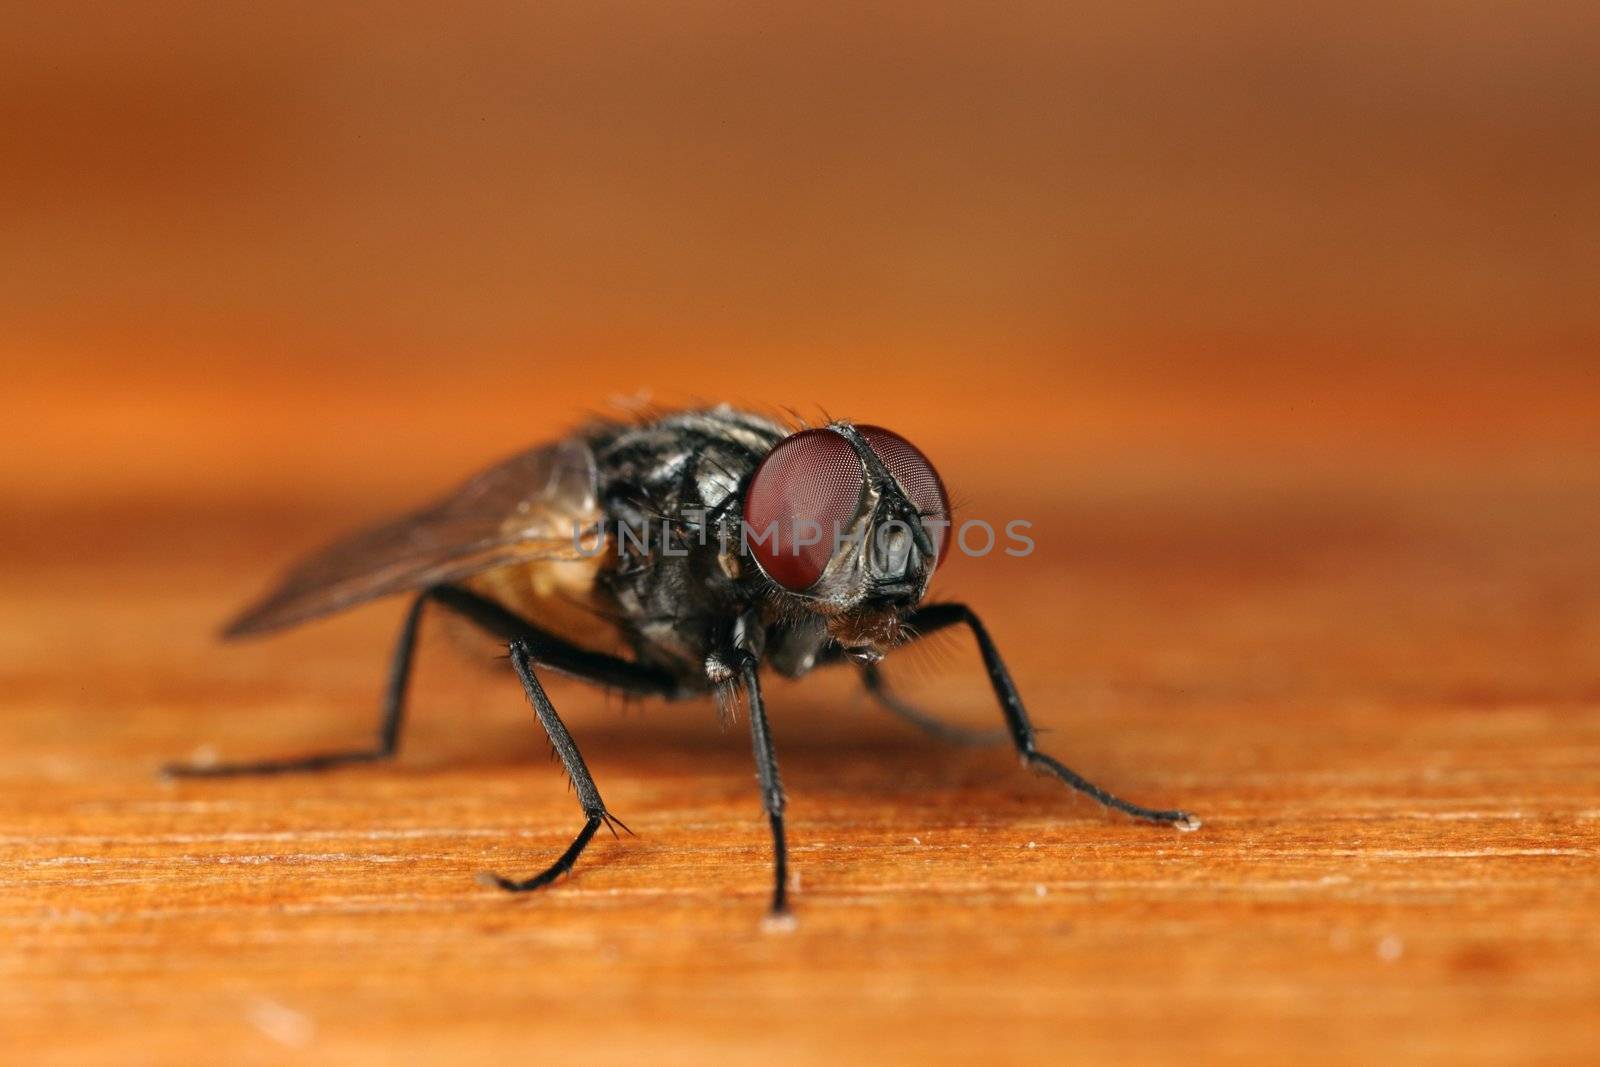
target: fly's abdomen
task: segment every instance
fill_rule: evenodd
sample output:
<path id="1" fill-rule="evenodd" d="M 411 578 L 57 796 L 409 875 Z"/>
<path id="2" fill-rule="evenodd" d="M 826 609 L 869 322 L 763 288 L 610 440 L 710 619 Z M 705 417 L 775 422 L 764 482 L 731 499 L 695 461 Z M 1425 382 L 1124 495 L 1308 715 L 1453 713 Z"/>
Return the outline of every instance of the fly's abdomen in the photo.
<path id="1" fill-rule="evenodd" d="M 609 548 L 588 559 L 527 562 L 484 571 L 465 580 L 462 585 L 532 624 L 571 643 L 590 650 L 615 655 L 628 654 L 631 645 L 617 619 L 618 612 L 601 578 L 613 558 Z"/>

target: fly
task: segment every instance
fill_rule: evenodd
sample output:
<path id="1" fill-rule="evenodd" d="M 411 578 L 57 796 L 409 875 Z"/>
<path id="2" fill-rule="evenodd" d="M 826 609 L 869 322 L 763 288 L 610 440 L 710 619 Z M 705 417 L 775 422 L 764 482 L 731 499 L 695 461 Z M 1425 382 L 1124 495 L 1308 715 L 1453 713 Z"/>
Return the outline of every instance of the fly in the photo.
<path id="1" fill-rule="evenodd" d="M 721 406 L 631 422 L 603 422 L 505 460 L 429 506 L 356 533 L 301 562 L 223 630 L 227 638 L 263 635 L 397 593 L 411 595 L 391 661 L 377 740 L 371 747 L 280 760 L 168 767 L 173 776 L 204 777 L 293 773 L 388 759 L 397 751 L 419 621 L 428 605 L 454 613 L 507 645 L 511 665 L 573 785 L 585 822 L 570 846 L 544 870 L 528 878 L 487 877 L 510 893 L 540 889 L 570 871 L 598 829 L 623 825 L 612 815 L 540 679 L 551 671 L 630 695 L 680 698 L 713 691 L 730 706 L 743 697 L 774 851 L 773 916 L 788 912 L 785 801 L 760 686 L 763 666 L 793 678 L 834 663 L 854 663 L 866 688 L 884 707 L 949 740 L 988 740 L 989 735 L 948 726 L 901 702 L 887 687 L 877 664 L 890 649 L 940 630 L 964 625 L 975 639 L 1011 741 L 1023 762 L 1111 808 L 1145 820 L 1194 830 L 1200 823 L 1184 811 L 1150 809 L 1119 799 L 1040 750 L 1025 706 L 992 638 L 972 608 L 960 603 L 924 603 L 930 579 L 955 540 L 945 486 L 927 457 L 903 437 L 882 427 L 839 421 L 794 432 L 766 418 Z"/>

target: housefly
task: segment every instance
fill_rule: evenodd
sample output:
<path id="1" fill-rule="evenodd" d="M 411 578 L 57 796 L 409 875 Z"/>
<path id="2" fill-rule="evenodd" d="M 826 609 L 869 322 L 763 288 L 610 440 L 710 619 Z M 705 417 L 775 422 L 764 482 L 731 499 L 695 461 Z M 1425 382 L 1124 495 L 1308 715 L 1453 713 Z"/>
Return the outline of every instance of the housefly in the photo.
<path id="1" fill-rule="evenodd" d="M 223 776 L 296 772 L 387 759 L 397 751 L 418 624 L 429 604 L 461 617 L 506 644 L 511 664 L 574 788 L 585 822 L 570 846 L 543 871 L 525 879 L 488 876 L 511 893 L 539 889 L 569 872 L 598 829 L 621 826 L 608 810 L 576 744 L 543 688 L 542 676 L 552 671 L 626 694 L 675 698 L 710 692 L 747 711 L 761 793 L 774 844 L 773 914 L 786 912 L 785 803 L 759 679 L 763 666 L 793 678 L 841 661 L 860 671 L 865 687 L 885 706 L 947 736 L 960 732 L 901 703 L 884 683 L 877 664 L 892 648 L 946 628 L 965 626 L 974 637 L 1012 744 L 1024 762 L 1109 807 L 1142 819 L 1192 829 L 1199 823 L 1183 811 L 1148 809 L 1122 800 L 1088 781 L 1037 747 L 1035 730 L 995 643 L 973 609 L 961 603 L 923 603 L 930 579 L 955 540 L 945 486 L 927 457 L 906 439 L 883 427 L 840 421 L 794 431 L 760 416 L 723 406 L 622 422 L 596 422 L 567 439 L 516 455 L 485 471 L 429 506 L 351 535 L 293 567 L 273 590 L 227 625 L 224 636 L 236 638 L 273 632 L 396 593 L 412 597 L 394 649 L 376 744 L 371 747 L 285 760 L 168 768 L 176 776 Z"/>

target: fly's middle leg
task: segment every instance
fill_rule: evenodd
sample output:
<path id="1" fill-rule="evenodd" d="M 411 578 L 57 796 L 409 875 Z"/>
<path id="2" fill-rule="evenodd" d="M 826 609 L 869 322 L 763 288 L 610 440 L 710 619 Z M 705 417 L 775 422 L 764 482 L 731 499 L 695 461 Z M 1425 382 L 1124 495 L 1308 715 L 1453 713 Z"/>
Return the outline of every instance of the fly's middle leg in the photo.
<path id="1" fill-rule="evenodd" d="M 628 828 L 609 813 L 576 744 L 560 718 L 535 674 L 533 655 L 528 640 L 516 637 L 509 645 L 511 663 L 523 685 L 527 697 L 568 775 L 585 818 L 585 823 L 565 852 L 543 871 L 529 878 L 513 879 L 489 872 L 480 877 L 487 883 L 512 892 L 530 891 L 544 887 L 570 871 L 599 828 L 605 824 L 615 836 L 616 827 Z"/>
<path id="2" fill-rule="evenodd" d="M 863 684 L 868 693 L 882 706 L 905 721 L 934 737 L 955 744 L 975 746 L 995 745 L 1008 740 L 1007 732 L 1000 730 L 980 730 L 946 722 L 901 699 L 889 686 L 876 662 L 862 665 L 860 669 Z"/>

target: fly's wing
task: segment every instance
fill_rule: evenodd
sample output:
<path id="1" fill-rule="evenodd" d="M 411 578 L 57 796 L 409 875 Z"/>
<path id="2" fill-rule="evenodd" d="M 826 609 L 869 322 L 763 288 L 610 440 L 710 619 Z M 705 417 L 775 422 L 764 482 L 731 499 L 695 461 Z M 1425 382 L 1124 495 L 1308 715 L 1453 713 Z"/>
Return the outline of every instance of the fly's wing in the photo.
<path id="1" fill-rule="evenodd" d="M 271 632 L 390 594 L 453 582 L 494 567 L 534 560 L 576 560 L 596 552 L 593 531 L 599 522 L 595 460 L 588 446 L 575 440 L 529 450 L 486 470 L 430 506 L 347 537 L 293 567 L 270 593 L 241 613 L 222 632 L 228 638 Z"/>

